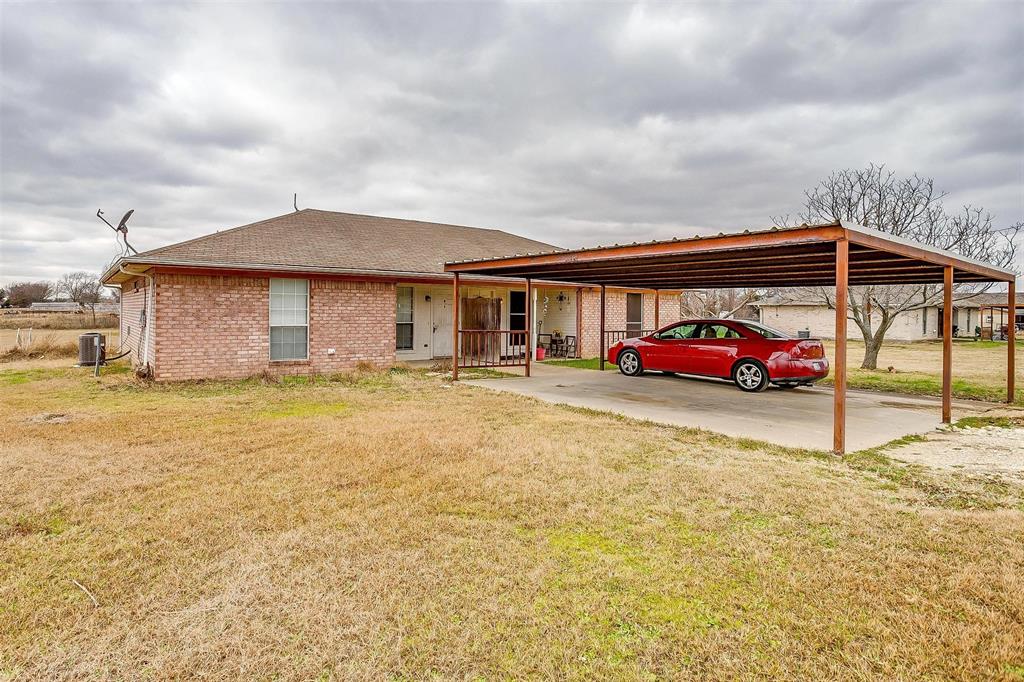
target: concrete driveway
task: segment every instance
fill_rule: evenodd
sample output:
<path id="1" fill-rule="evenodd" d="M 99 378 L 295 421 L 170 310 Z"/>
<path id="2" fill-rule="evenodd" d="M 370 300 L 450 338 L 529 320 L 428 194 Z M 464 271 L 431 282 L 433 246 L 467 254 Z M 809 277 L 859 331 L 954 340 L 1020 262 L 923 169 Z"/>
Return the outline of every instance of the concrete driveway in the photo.
<path id="1" fill-rule="evenodd" d="M 804 388 L 785 390 L 772 387 L 761 393 L 743 393 L 731 383 L 708 379 L 650 374 L 635 378 L 623 376 L 613 367 L 600 371 L 534 364 L 532 377 L 466 380 L 466 384 L 533 397 L 544 401 L 613 412 L 629 417 L 673 425 L 705 429 L 731 436 L 758 439 L 790 447 L 830 450 L 832 446 L 832 393 L 830 388 Z M 854 451 L 877 446 L 907 435 L 926 433 L 940 425 L 940 403 L 938 399 L 848 390 L 847 407 L 847 451 Z M 954 419 L 1001 407 L 997 405 L 971 401 L 954 401 Z"/>

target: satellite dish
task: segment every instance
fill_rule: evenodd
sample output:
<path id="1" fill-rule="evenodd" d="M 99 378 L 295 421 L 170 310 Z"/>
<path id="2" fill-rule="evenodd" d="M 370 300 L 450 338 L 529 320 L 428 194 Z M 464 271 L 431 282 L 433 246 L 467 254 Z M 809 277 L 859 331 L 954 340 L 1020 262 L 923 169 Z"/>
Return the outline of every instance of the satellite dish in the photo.
<path id="1" fill-rule="evenodd" d="M 138 254 L 137 250 L 128 242 L 127 237 L 128 231 L 127 222 L 134 213 L 134 208 L 126 212 L 116 228 L 108 221 L 103 216 L 103 210 L 97 210 L 96 216 L 99 218 L 113 230 L 117 233 L 121 233 L 125 246 L 125 254 L 129 253 Z"/>
<path id="2" fill-rule="evenodd" d="M 129 209 L 124 215 L 120 221 L 118 225 L 117 230 L 122 232 L 127 233 L 127 222 L 133 214 L 134 209 Z"/>

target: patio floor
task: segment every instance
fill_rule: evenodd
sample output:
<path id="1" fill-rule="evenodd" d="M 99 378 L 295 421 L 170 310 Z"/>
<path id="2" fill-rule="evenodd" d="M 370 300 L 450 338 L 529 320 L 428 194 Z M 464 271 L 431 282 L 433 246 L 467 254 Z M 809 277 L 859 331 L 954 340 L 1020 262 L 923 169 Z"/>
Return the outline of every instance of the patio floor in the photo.
<path id="1" fill-rule="evenodd" d="M 536 363 L 533 367 L 533 376 L 466 380 L 466 384 L 533 397 L 548 402 L 613 412 L 624 416 L 672 425 L 705 429 L 731 436 L 757 439 L 789 447 L 829 450 L 832 444 L 832 393 L 829 387 L 785 390 L 772 387 L 761 393 L 743 393 L 731 383 L 703 378 L 649 374 L 636 378 L 625 377 L 613 367 L 600 371 L 553 366 Z M 850 390 L 847 394 L 847 448 L 852 451 L 875 447 L 904 436 L 929 432 L 940 426 L 940 402 L 938 398 L 919 397 Z M 995 409 L 1005 410 L 1007 406 L 973 401 L 953 401 L 953 418 L 979 414 Z"/>

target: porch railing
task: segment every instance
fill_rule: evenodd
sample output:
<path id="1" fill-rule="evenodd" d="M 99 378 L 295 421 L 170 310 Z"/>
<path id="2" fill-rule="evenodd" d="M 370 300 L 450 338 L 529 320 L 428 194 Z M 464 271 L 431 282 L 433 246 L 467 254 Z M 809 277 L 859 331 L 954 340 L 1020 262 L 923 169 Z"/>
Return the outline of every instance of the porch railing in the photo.
<path id="1" fill-rule="evenodd" d="M 526 332 L 515 330 L 463 330 L 459 331 L 458 368 L 475 367 L 514 367 L 526 365 L 527 351 Z"/>
<path id="2" fill-rule="evenodd" d="M 605 330 L 605 349 L 609 348 L 613 344 L 623 339 L 644 336 L 651 334 L 657 330 L 651 329 L 646 330 Z"/>

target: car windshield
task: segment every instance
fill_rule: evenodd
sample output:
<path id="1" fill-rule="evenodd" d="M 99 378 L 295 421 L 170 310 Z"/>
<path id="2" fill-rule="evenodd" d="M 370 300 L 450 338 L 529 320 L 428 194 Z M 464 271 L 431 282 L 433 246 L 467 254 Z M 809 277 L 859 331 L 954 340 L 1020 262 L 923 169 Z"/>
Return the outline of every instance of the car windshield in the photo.
<path id="1" fill-rule="evenodd" d="M 766 338 L 773 339 L 785 339 L 790 336 L 780 331 L 752 321 L 738 321 L 739 324 Z"/>

